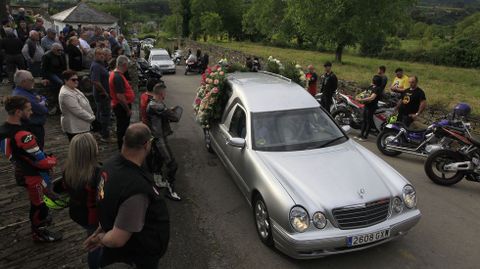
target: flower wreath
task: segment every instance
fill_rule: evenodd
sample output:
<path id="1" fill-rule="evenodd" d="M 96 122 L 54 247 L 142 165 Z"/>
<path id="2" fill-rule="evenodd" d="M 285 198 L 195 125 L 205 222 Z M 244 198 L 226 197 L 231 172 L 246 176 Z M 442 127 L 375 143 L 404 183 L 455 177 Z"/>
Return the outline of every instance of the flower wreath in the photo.
<path id="1" fill-rule="evenodd" d="M 223 109 L 223 102 L 222 102 L 224 95 L 226 83 L 226 76 L 227 72 L 225 67 L 217 65 L 213 67 L 209 67 L 202 76 L 201 86 L 197 89 L 197 93 L 194 102 L 193 107 L 197 122 L 204 128 L 209 128 L 211 122 L 220 119 Z"/>

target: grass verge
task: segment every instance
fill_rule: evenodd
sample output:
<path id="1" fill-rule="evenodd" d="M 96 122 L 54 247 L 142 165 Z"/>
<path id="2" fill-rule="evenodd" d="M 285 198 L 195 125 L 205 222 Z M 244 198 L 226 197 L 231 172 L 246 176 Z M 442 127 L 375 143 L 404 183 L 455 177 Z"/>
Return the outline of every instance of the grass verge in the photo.
<path id="1" fill-rule="evenodd" d="M 383 65 L 387 66 L 387 73 L 389 80 L 389 84 L 393 81 L 394 75 L 394 70 L 398 67 L 402 67 L 408 76 L 415 75 L 419 76 L 419 85 L 426 93 L 429 104 L 442 104 L 452 108 L 457 102 L 467 102 L 472 106 L 474 114 L 480 115 L 480 70 L 453 67 L 439 66 L 429 64 L 415 63 L 362 57 L 345 54 L 343 57 L 343 64 L 333 64 L 333 70 L 340 79 L 357 82 L 361 86 L 368 85 L 378 66 Z M 272 56 L 282 61 L 295 61 L 303 66 L 313 64 L 317 69 L 318 74 L 322 72 L 324 61 L 334 61 L 334 54 L 329 53 L 272 47 L 259 44 L 243 42 L 216 42 L 212 44 L 266 58 Z"/>

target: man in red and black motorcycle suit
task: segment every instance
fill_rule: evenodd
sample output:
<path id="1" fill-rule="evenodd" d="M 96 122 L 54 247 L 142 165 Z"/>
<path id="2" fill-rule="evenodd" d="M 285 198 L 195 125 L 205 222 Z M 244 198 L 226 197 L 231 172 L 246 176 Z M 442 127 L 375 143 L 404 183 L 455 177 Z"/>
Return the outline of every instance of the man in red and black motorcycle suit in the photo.
<path id="1" fill-rule="evenodd" d="M 33 239 L 36 242 L 52 242 L 60 240 L 63 236 L 59 233 L 50 231 L 46 228 L 51 222 L 48 208 L 44 201 L 45 194 L 51 193 L 52 185 L 49 171 L 57 164 L 57 159 L 53 156 L 49 156 L 43 152 L 38 145 L 35 136 L 28 130 L 26 126 L 22 126 L 22 121 L 28 120 L 32 113 L 31 104 L 26 97 L 18 96 L 8 96 L 4 103 L 8 115 L 5 123 L 0 126 L 0 147 L 3 154 L 17 167 L 21 170 L 24 179 L 30 202 L 30 217 Z"/>

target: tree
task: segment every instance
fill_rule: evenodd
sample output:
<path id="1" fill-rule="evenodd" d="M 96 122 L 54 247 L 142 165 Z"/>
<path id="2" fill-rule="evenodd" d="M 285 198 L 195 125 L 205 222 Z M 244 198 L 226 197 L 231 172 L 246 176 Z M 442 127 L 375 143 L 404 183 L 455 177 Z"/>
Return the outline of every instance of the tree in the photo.
<path id="1" fill-rule="evenodd" d="M 217 5 L 218 9 L 217 13 L 221 15 L 223 25 L 223 29 L 225 30 L 228 35 L 228 38 L 235 38 L 240 39 L 244 37 L 242 29 L 242 18 L 245 11 L 245 0 L 230 0 L 226 1 L 222 0 L 217 0 Z"/>
<path id="2" fill-rule="evenodd" d="M 333 45 L 335 48 L 336 61 L 341 62 L 344 48 L 350 45 L 354 45 L 362 41 L 365 43 L 373 36 L 376 40 L 380 38 L 384 40 L 388 33 L 395 33 L 399 21 L 407 16 L 409 8 L 413 6 L 415 0 L 392 0 L 388 1 L 380 0 L 298 0 L 296 1 L 288 1 L 288 8 L 290 16 L 297 18 L 299 26 L 307 33 L 320 41 Z"/>
<path id="3" fill-rule="evenodd" d="M 164 31 L 171 36 L 177 37 L 181 35 L 182 31 L 182 18 L 179 14 L 174 14 L 164 17 L 162 21 L 162 25 L 163 31 Z"/>
<path id="4" fill-rule="evenodd" d="M 177 15 L 181 17 L 182 19 L 181 21 L 182 25 L 181 30 L 182 28 L 182 37 L 187 37 L 190 35 L 190 31 L 189 24 L 191 17 L 191 0 L 170 0 L 169 2 L 169 6 L 171 10 L 173 15 Z"/>
<path id="5" fill-rule="evenodd" d="M 268 39 L 271 40 L 274 35 L 280 33 L 281 31 L 283 19 L 285 18 L 286 10 L 287 5 L 285 1 L 269 0 L 253 0 L 243 16 L 242 23 L 244 33 L 248 35 L 257 35 L 259 34 Z"/>
<path id="6" fill-rule="evenodd" d="M 217 7 L 216 0 L 192 0 L 190 10 L 191 8 L 191 18 L 189 24 L 191 36 L 191 38 L 195 40 L 197 39 L 199 35 L 203 34 L 202 31 L 201 21 L 200 20 L 203 14 L 209 12 L 217 12 Z"/>
<path id="7" fill-rule="evenodd" d="M 200 18 L 200 22 L 201 28 L 203 32 L 205 35 L 210 36 L 218 37 L 221 33 L 223 28 L 221 16 L 217 13 L 211 12 L 205 12 Z"/>

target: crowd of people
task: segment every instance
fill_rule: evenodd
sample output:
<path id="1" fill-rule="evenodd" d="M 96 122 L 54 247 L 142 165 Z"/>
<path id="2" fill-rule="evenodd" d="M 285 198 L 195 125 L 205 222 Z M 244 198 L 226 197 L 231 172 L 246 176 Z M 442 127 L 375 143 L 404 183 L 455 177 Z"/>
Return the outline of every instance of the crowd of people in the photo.
<path id="1" fill-rule="evenodd" d="M 4 102 L 7 118 L 5 123 L 0 126 L 0 144 L 2 151 L 14 165 L 16 182 L 27 189 L 30 202 L 30 219 L 33 241 L 38 242 L 54 242 L 62 239 L 62 234 L 51 229 L 52 218 L 49 209 L 66 206 L 65 193 L 69 199 L 70 218 L 84 228 L 88 236 L 85 246 L 89 250 L 88 259 L 89 268 L 108 268 L 120 263 L 143 268 L 156 268 L 159 260 L 166 250 L 169 238 L 169 217 L 161 188 L 167 189 L 165 196 L 175 201 L 182 200 L 175 189 L 177 165 L 167 138 L 173 133 L 169 123 L 179 121 L 182 114 L 182 108 L 177 106 L 169 108 L 164 102 L 166 95 L 165 85 L 157 79 L 148 80 L 146 93 L 142 94 L 140 110 L 142 123 L 131 123 L 132 107 L 138 94 L 138 86 L 135 80 L 137 73 L 135 55 L 123 36 L 117 35 L 115 30 L 105 30 L 99 27 L 91 28 L 66 26 L 59 34 L 55 29 L 45 29 L 41 17 L 31 25 L 21 9 L 18 16 L 3 22 L 0 44 L 10 82 L 14 85 L 11 96 L 7 96 Z M 57 106 L 61 114 L 60 125 L 69 142 L 68 156 L 62 169 L 62 180 L 55 183 L 52 179 L 52 170 L 59 163 L 54 155 L 45 153 L 45 125 L 52 106 Z M 107 160 L 99 160 L 98 143 L 116 144 L 120 153 Z M 90 75 L 94 106 L 79 88 L 82 72 Z M 55 96 L 53 103 L 35 90 L 35 77 L 41 77 L 48 89 Z M 116 137 L 110 133 L 112 118 L 116 123 Z"/>

